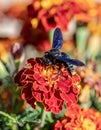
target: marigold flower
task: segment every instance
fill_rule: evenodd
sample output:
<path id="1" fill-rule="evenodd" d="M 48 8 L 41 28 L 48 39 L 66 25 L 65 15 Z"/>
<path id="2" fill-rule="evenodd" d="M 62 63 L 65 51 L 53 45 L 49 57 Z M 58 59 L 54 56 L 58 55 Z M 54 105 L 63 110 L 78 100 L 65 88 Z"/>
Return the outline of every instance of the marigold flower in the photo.
<path id="1" fill-rule="evenodd" d="M 83 88 L 81 88 L 86 90 L 84 91 L 88 90 L 87 91 L 86 93 L 84 92 L 83 94 L 83 92 L 79 95 L 81 95 L 80 98 L 81 96 L 85 97 L 85 93 L 86 95 L 86 100 L 90 95 L 89 94 L 91 90 L 91 89 L 95 90 L 96 94 L 97 97 L 101 97 L 101 74 L 97 71 L 97 67 L 96 62 L 91 59 L 89 59 L 89 61 L 87 65 L 87 67 L 83 68 L 85 67 L 79 68 L 78 67 L 77 71 L 79 74 L 81 78 L 81 84 L 83 84 Z M 87 95 L 88 93 L 88 97 Z"/>
<path id="2" fill-rule="evenodd" d="M 44 65 L 43 59 L 41 58 L 37 58 L 35 59 L 31 58 L 30 60 L 29 58 L 26 64 L 27 67 L 24 67 L 23 69 L 19 71 L 15 77 L 15 82 L 18 86 L 22 86 L 22 98 L 26 101 L 34 108 L 36 107 L 36 103 L 39 102 L 41 102 L 47 111 L 51 111 L 54 113 L 59 113 L 62 109 L 62 108 L 64 101 L 66 102 L 67 106 L 77 102 L 77 98 L 80 91 L 78 84 L 80 82 L 80 78 L 76 73 L 71 77 L 67 70 L 67 68 L 61 62 L 57 62 L 54 66 L 54 67 L 51 65 Z"/>
<path id="3" fill-rule="evenodd" d="M 76 1 L 78 6 L 78 7 L 80 11 L 77 15 L 76 13 L 74 17 L 77 19 L 75 20 L 77 20 L 85 22 L 89 22 L 90 21 L 95 17 L 97 16 L 98 12 L 97 6 L 95 1 L 94 0 L 88 1 L 90 0 L 78 0 Z"/>
<path id="4" fill-rule="evenodd" d="M 20 19 L 25 19 L 26 15 L 26 9 L 29 3 L 30 2 L 24 1 L 20 2 L 18 2 L 11 4 L 11 6 L 7 9 L 6 10 L 6 15 L 12 17 L 14 17 Z"/>
<path id="5" fill-rule="evenodd" d="M 80 106 L 76 104 L 74 105 L 73 105 L 69 107 L 68 108 L 67 113 L 66 113 L 64 118 L 62 120 L 58 120 L 55 125 L 54 128 L 54 130 L 75 130 L 73 129 L 78 130 L 100 130 L 101 128 L 100 121 L 101 123 L 101 114 L 98 112 L 92 109 L 85 109 Z"/>
<path id="6" fill-rule="evenodd" d="M 35 46 L 38 51 L 46 51 L 50 49 L 51 48 L 51 44 L 49 38 L 49 33 L 47 32 L 45 32 L 41 30 L 37 29 L 33 29 L 31 23 L 27 22 L 24 24 L 24 26 L 22 30 L 21 34 L 24 40 L 24 45 L 29 44 L 31 44 Z"/>
<path id="7" fill-rule="evenodd" d="M 46 0 L 33 0 L 31 4 L 29 5 L 28 6 L 28 15 L 31 21 L 33 28 L 38 28 L 42 29 L 46 31 L 49 31 L 55 27 L 58 26 L 62 29 L 65 30 L 67 30 L 67 26 L 71 19 L 74 17 L 78 20 L 87 22 L 97 15 L 97 11 L 96 4 L 94 0 L 91 0 L 90 2 L 87 0 L 60 0 L 57 2 Z"/>
<path id="8" fill-rule="evenodd" d="M 64 30 L 67 30 L 67 27 L 68 23 L 74 15 L 80 13 L 81 11 L 80 7 L 78 5 L 77 1 L 69 0 L 60 0 L 57 2 L 46 0 L 48 1 L 44 0 L 40 0 L 42 1 L 37 0 L 33 0 L 31 4 L 28 7 L 28 15 L 31 19 L 31 23 L 33 27 L 34 28 L 38 28 L 46 30 L 44 31 L 49 31 L 55 27 L 58 26 Z"/>

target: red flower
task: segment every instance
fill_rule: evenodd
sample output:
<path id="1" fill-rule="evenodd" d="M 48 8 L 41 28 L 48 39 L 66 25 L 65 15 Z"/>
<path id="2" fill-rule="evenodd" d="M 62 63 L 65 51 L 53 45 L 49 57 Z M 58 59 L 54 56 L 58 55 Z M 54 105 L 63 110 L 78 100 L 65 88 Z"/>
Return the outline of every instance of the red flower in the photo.
<path id="1" fill-rule="evenodd" d="M 27 23 L 26 21 L 22 30 L 21 34 L 24 40 L 24 45 L 29 44 L 31 44 L 35 46 L 37 50 L 42 51 L 46 51 L 50 49 L 51 48 L 51 44 L 49 38 L 49 33 L 47 32 L 42 31 L 44 30 L 33 29 L 31 24 L 28 20 Z"/>
<path id="2" fill-rule="evenodd" d="M 47 31 L 49 31 L 57 26 L 59 26 L 61 29 L 66 30 L 67 30 L 67 26 L 69 21 L 73 18 L 74 15 L 80 13 L 82 9 L 78 8 L 78 4 L 77 1 L 69 0 L 64 0 L 66 1 L 62 0 L 61 2 L 61 0 L 57 2 L 47 0 L 49 1 L 45 2 L 44 0 L 41 1 L 37 0 L 33 0 L 31 4 L 28 7 L 28 15 L 31 19 L 31 21 L 33 28 L 37 28 Z"/>
<path id="3" fill-rule="evenodd" d="M 75 17 L 76 19 L 82 21 L 87 22 L 97 15 L 97 11 L 96 4 L 93 0 L 90 2 L 87 0 L 58 0 L 58 2 L 54 2 L 54 0 L 46 0 L 48 1 L 42 0 L 33 0 L 31 4 L 29 5 L 27 9 L 28 13 L 28 17 L 30 18 L 33 28 L 38 28 L 47 31 L 49 31 L 54 28 L 58 26 L 59 27 L 63 30 L 67 30 L 68 23 L 69 23 L 71 19 Z"/>
<path id="4" fill-rule="evenodd" d="M 92 109 L 83 108 L 80 106 L 76 104 L 73 105 L 69 107 L 68 106 L 67 114 L 66 112 L 65 116 L 62 120 L 58 120 L 55 125 L 54 128 L 54 130 L 75 130 L 73 129 L 78 130 L 100 130 L 101 128 L 100 121 L 101 123 L 101 114 L 98 112 Z"/>
<path id="5" fill-rule="evenodd" d="M 69 105 L 70 105 L 77 102 L 77 97 L 79 93 L 79 89 L 77 85 L 80 81 L 80 77 L 76 74 L 75 74 L 71 77 L 68 72 L 66 67 L 61 63 L 56 63 L 53 68 L 52 65 L 49 65 L 45 66 L 42 58 L 38 58 L 34 59 L 32 58 L 28 60 L 26 64 L 27 67 L 19 71 L 15 77 L 15 83 L 19 84 L 17 85 L 19 86 L 23 86 L 22 93 L 22 97 L 25 101 L 26 100 L 34 109 L 37 102 L 41 102 L 44 106 L 47 111 L 51 111 L 54 113 L 59 113 L 62 109 L 62 107 L 65 100 L 68 106 Z M 61 69 L 60 67 L 61 64 Z"/>

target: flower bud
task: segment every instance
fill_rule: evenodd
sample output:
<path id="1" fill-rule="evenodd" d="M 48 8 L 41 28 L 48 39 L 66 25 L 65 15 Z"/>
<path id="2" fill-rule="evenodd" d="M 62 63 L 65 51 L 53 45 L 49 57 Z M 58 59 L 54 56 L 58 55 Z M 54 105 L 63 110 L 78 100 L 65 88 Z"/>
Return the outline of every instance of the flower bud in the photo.
<path id="1" fill-rule="evenodd" d="M 20 59 L 23 54 L 24 50 L 23 45 L 17 42 L 11 47 L 11 53 L 16 61 L 18 58 L 19 60 L 19 57 Z"/>

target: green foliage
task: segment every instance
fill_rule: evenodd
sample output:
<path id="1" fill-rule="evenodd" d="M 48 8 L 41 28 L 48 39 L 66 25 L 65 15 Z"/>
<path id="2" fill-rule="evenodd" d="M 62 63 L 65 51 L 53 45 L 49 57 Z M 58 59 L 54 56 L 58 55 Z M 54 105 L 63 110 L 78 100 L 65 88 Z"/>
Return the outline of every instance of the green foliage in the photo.
<path id="1" fill-rule="evenodd" d="M 92 90 L 91 99 L 92 97 L 92 103 L 94 108 L 101 112 L 101 102 L 97 96 L 96 97 L 96 93 L 95 90 Z"/>

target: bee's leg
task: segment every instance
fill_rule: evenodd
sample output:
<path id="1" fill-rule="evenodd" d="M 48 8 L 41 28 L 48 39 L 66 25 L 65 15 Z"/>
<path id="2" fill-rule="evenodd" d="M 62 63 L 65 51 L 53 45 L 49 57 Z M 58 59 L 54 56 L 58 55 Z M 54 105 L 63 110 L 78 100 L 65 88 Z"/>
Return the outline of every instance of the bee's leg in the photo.
<path id="1" fill-rule="evenodd" d="M 46 62 L 47 64 L 46 59 L 43 55 L 43 66 L 46 66 Z"/>
<path id="2" fill-rule="evenodd" d="M 72 77 L 72 73 L 74 70 L 74 68 L 72 64 L 67 63 L 67 69 L 71 77 Z"/>
<path id="3" fill-rule="evenodd" d="M 59 68 L 58 72 L 62 72 L 61 71 L 62 64 L 60 62 L 59 67 Z"/>
<path id="4" fill-rule="evenodd" d="M 56 63 L 56 59 L 52 59 L 51 65 L 52 63 L 52 65 L 53 70 Z"/>
<path id="5" fill-rule="evenodd" d="M 74 69 L 74 68 L 72 64 L 70 64 L 69 67 L 73 73 Z"/>
<path id="6" fill-rule="evenodd" d="M 72 77 L 72 73 L 70 68 L 68 66 L 67 69 L 71 77 Z"/>
<path id="7" fill-rule="evenodd" d="M 50 61 L 51 60 L 43 56 L 43 65 L 45 66 L 51 64 L 53 63 Z"/>
<path id="8" fill-rule="evenodd" d="M 52 62 L 51 64 L 53 69 L 55 69 L 55 63 Z"/>

